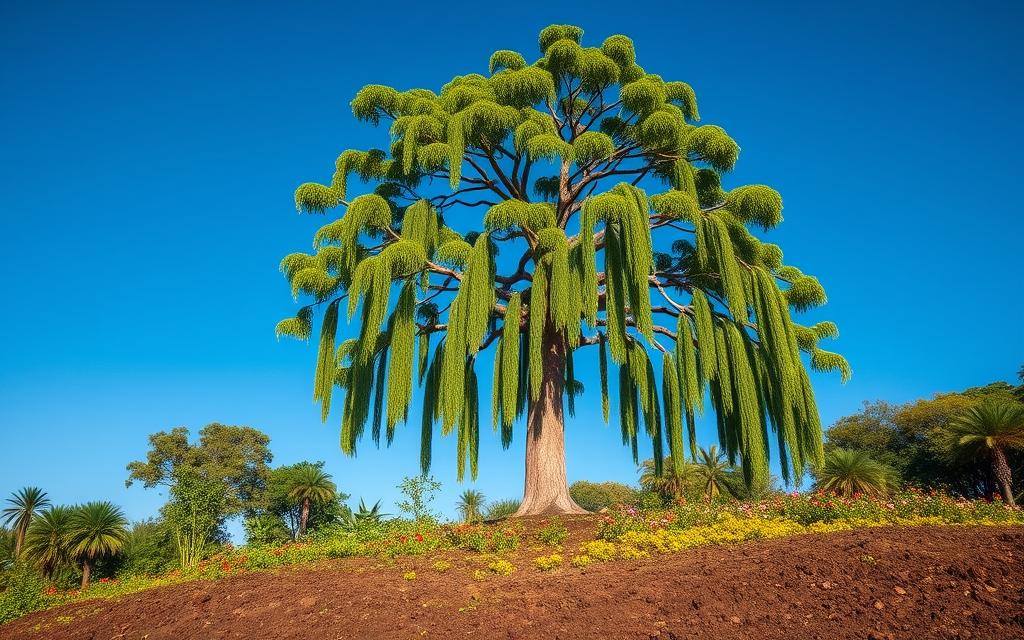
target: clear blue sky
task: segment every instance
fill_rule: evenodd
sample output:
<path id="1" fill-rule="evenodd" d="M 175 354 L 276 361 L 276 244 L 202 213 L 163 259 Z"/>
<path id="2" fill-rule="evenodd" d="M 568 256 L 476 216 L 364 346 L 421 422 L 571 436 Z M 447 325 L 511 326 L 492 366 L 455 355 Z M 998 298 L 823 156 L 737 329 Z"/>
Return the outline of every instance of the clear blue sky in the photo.
<path id="1" fill-rule="evenodd" d="M 134 519 L 155 514 L 163 496 L 123 485 L 126 462 L 143 456 L 152 431 L 217 422 L 255 426 L 271 435 L 276 464 L 322 458 L 342 488 L 357 498 L 393 500 L 397 482 L 417 470 L 418 434 L 414 426 L 400 433 L 392 450 L 375 451 L 367 440 L 356 459 L 344 459 L 338 449 L 338 417 L 323 426 L 310 399 L 315 345 L 274 340 L 273 325 L 295 309 L 276 265 L 285 253 L 306 249 L 321 219 L 297 216 L 291 203 L 294 187 L 306 180 L 328 180 L 337 153 L 348 147 L 383 146 L 387 133 L 355 122 L 347 104 L 364 83 L 437 88 L 454 74 L 484 71 L 492 50 L 512 47 L 534 57 L 539 28 L 554 22 L 580 23 L 592 45 L 617 32 L 632 36 L 646 70 L 693 84 L 705 122 L 723 125 L 744 148 L 731 183 L 768 183 L 784 195 L 786 222 L 770 236 L 785 249 L 787 260 L 822 279 L 831 303 L 809 318 L 836 320 L 843 334 L 835 347 L 848 356 L 856 374 L 844 387 L 835 376 L 815 376 L 824 423 L 855 410 L 865 398 L 904 401 L 1013 376 L 1024 360 L 1019 247 L 1024 228 L 1019 203 L 1022 92 L 1019 3 L 861 3 L 845 8 L 825 4 L 711 3 L 647 5 L 638 16 L 623 2 L 574 14 L 553 3 L 527 3 L 512 17 L 502 12 L 512 5 L 477 3 L 460 15 L 436 5 L 388 3 L 389 15 L 374 15 L 374 3 L 291 3 L 274 8 L 251 2 L 236 10 L 184 5 L 6 3 L 0 11 L 0 248 L 6 264 L 0 319 L 0 495 L 27 484 L 45 487 L 59 503 L 111 498 Z M 615 428 L 600 424 L 590 395 L 569 427 L 569 479 L 635 481 L 635 470 Z M 480 488 L 489 498 L 516 497 L 522 489 L 522 431 L 504 454 L 489 430 L 482 438 Z M 456 493 L 452 439 L 435 445 L 435 473 L 446 485 L 438 505 L 451 514 Z"/>

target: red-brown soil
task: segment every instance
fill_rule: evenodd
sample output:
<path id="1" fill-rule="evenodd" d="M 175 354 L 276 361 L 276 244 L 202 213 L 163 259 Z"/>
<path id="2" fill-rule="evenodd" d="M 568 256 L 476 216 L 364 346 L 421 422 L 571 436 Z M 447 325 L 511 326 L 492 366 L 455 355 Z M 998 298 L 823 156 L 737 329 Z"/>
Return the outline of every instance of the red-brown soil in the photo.
<path id="1" fill-rule="evenodd" d="M 430 567 L 439 556 L 399 559 L 393 563 L 352 559 L 149 590 L 116 601 L 94 600 L 34 614 L 0 628 L 1 638 L 114 639 L 301 638 L 305 639 L 372 638 L 749 639 L 1024 639 L 1024 527 L 920 527 L 809 535 L 724 547 L 712 547 L 640 561 L 623 561 L 540 573 L 529 564 L 530 558 L 552 551 L 526 545 L 510 557 L 519 569 L 511 576 L 472 577 L 487 560 L 468 554 L 447 554 L 454 567 L 442 574 Z M 583 520 L 572 526 L 574 540 L 594 531 Z M 572 539 L 566 546 L 566 562 L 576 546 Z M 416 570 L 416 580 L 402 578 L 410 570 Z"/>

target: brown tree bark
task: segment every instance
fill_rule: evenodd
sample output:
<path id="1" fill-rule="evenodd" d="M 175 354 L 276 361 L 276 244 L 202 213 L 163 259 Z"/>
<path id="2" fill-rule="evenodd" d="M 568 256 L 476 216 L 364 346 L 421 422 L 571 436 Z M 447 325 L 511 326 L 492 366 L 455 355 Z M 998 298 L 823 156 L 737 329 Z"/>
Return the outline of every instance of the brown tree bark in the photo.
<path id="1" fill-rule="evenodd" d="M 90 563 L 88 559 L 84 559 L 83 562 L 83 572 L 81 584 L 81 589 L 86 589 L 89 584 L 91 569 Z"/>
<path id="2" fill-rule="evenodd" d="M 305 533 L 308 521 L 310 510 L 310 500 L 308 497 L 303 499 L 300 520 L 298 531 L 295 539 L 301 538 Z"/>
<path id="3" fill-rule="evenodd" d="M 993 450 L 992 466 L 994 475 L 1001 492 L 1004 502 L 1012 507 L 1016 506 L 1015 499 L 1012 490 L 1012 479 L 1011 470 L 1009 466 L 1004 452 L 1002 448 L 997 446 Z"/>
<path id="4" fill-rule="evenodd" d="M 522 516 L 588 513 L 570 497 L 566 473 L 563 402 L 565 367 L 565 343 L 550 327 L 546 333 L 543 354 L 543 372 L 540 395 L 537 401 L 530 403 L 527 421 L 525 481 L 523 500 L 514 517 Z"/>

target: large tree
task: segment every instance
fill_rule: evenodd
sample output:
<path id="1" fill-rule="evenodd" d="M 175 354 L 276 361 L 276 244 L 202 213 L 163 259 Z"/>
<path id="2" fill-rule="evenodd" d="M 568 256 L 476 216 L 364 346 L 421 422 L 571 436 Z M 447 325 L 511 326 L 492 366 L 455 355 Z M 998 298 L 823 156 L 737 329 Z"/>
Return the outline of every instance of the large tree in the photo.
<path id="1" fill-rule="evenodd" d="M 768 478 L 769 425 L 775 431 L 784 473 L 797 475 L 822 456 L 818 411 L 799 351 L 807 352 L 815 369 L 849 371 L 841 356 L 817 348 L 818 339 L 837 335 L 835 324 L 796 325 L 789 313 L 825 303 L 820 282 L 787 265 L 778 246 L 762 242 L 750 229 L 769 230 L 781 221 L 782 197 L 763 184 L 724 189 L 721 178 L 735 164 L 740 147 L 717 125 L 700 125 L 695 94 L 689 85 L 650 74 L 637 64 L 631 39 L 612 35 L 599 47 L 584 47 L 579 27 L 554 24 L 540 32 L 541 59 L 529 65 L 522 54 L 504 49 L 491 55 L 488 74 L 457 75 L 439 91 L 366 85 L 351 102 L 354 116 L 373 125 L 390 122 L 390 144 L 386 149 L 346 150 L 338 157 L 330 184 L 301 184 L 294 197 L 299 211 L 320 214 L 338 208 L 344 213 L 315 232 L 313 253 L 290 253 L 281 265 L 295 295 L 308 297 L 295 316 L 278 323 L 277 333 L 308 340 L 317 308 L 323 311 L 313 395 L 327 420 L 335 387 L 342 388 L 341 448 L 352 455 L 368 423 L 375 442 L 392 440 L 396 425 L 407 419 L 415 379 L 423 386 L 421 461 L 424 473 L 430 466 L 433 429 L 457 434 L 457 471 L 476 475 L 479 436 L 477 360 L 493 345 L 493 421 L 507 447 L 518 419 L 526 415 L 526 481 L 519 515 L 582 511 L 570 497 L 565 471 L 564 410 L 572 413 L 579 386 L 574 376 L 581 348 L 595 346 L 604 416 L 609 416 L 608 358 L 618 367 L 619 414 L 623 439 L 637 459 L 637 436 L 651 437 L 659 473 L 666 446 L 678 469 L 684 465 L 684 430 L 694 451 L 694 415 L 709 402 L 716 412 L 720 440 L 729 458 L 740 463 L 750 484 Z M 354 336 L 340 341 L 338 326 L 343 309 L 359 316 Z M 353 198 L 352 175 L 375 187 Z"/>
<path id="2" fill-rule="evenodd" d="M 160 485 L 171 487 L 177 480 L 176 473 L 189 468 L 203 478 L 223 484 L 224 497 L 224 516 L 231 516 L 242 512 L 253 514 L 265 501 L 264 494 L 272 455 L 269 449 L 269 435 L 251 427 L 211 423 L 200 429 L 198 443 L 189 442 L 189 430 L 184 427 L 177 427 L 168 432 L 159 432 L 149 436 L 150 447 L 145 461 L 134 461 L 127 465 L 129 476 L 125 484 L 130 487 L 137 480 L 148 489 Z"/>

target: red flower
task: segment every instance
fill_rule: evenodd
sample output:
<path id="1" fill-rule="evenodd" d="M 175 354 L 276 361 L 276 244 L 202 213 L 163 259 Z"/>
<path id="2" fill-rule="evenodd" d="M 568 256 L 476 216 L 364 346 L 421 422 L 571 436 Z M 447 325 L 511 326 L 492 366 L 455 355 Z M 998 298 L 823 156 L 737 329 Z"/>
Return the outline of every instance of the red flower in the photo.
<path id="1" fill-rule="evenodd" d="M 51 585 L 46 591 L 47 596 L 48 595 L 56 595 L 57 593 L 57 589 L 56 587 Z"/>
<path id="2" fill-rule="evenodd" d="M 400 538 L 400 542 L 403 544 L 406 544 L 408 540 L 408 537 L 404 535 L 403 534 Z"/>
<path id="3" fill-rule="evenodd" d="M 104 578 L 100 578 L 99 582 L 104 583 L 106 583 L 110 582 L 110 578 L 106 577 L 102 577 Z"/>
<path id="4" fill-rule="evenodd" d="M 416 542 L 423 542 L 424 540 L 423 534 L 417 533 L 415 535 Z"/>
<path id="5" fill-rule="evenodd" d="M 221 565 L 221 569 L 226 572 L 230 571 L 231 570 L 231 566 L 227 561 L 223 561 Z"/>

